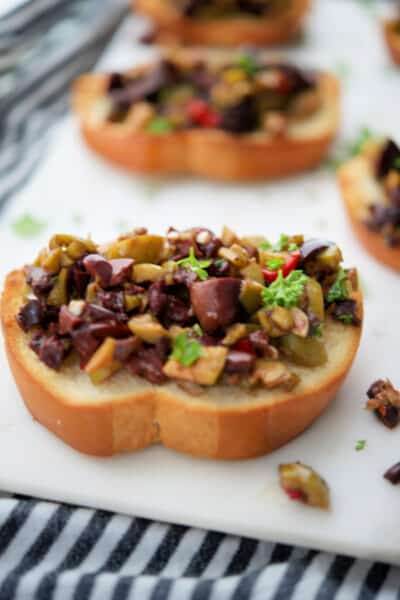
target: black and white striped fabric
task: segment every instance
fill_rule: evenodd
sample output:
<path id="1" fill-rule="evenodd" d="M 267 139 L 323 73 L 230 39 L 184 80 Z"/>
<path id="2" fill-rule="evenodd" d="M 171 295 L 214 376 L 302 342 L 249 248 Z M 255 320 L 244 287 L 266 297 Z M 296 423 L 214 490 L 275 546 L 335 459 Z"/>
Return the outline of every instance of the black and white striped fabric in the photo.
<path id="1" fill-rule="evenodd" d="M 290 600 L 349 600 L 390 599 L 400 598 L 400 569 L 380 563 L 375 563 L 303 549 L 167 524 L 28 498 L 2 496 L 0 500 L 0 600 L 126 600 Z M 14 11 L 0 18 L 0 206 L 26 184 L 45 151 L 49 130 L 66 110 L 69 83 L 77 74 L 90 68 L 124 15 L 126 8 L 123 0 L 20 0 Z"/>

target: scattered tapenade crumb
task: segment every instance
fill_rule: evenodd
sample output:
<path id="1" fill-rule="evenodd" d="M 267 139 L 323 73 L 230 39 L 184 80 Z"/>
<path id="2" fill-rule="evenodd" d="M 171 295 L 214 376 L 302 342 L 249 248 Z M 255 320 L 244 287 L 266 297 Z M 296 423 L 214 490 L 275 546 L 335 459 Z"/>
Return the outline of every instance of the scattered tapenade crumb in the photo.
<path id="1" fill-rule="evenodd" d="M 109 110 L 105 117 L 109 122 L 118 124 L 129 123 L 130 130 L 143 131 L 159 135 L 176 130 L 192 128 L 218 128 L 234 134 L 245 134 L 260 130 L 271 136 L 278 136 L 285 133 L 289 122 L 305 118 L 321 108 L 321 97 L 318 87 L 318 77 L 314 72 L 285 63 L 269 62 L 254 52 L 243 51 L 220 63 L 208 62 L 203 59 L 174 56 L 160 60 L 136 73 L 110 73 L 107 90 L 107 102 L 102 104 L 103 108 L 109 104 Z M 249 6 L 258 2 L 247 0 Z"/>
<path id="2" fill-rule="evenodd" d="M 104 246 L 98 246 L 93 241 L 62 234 L 55 235 L 33 264 L 26 267 L 24 273 L 29 292 L 16 317 L 19 327 L 30 336 L 29 345 L 42 362 L 54 370 L 62 368 L 65 358 L 72 353 L 95 384 L 100 383 L 121 369 L 158 385 L 170 380 L 203 386 L 219 383 L 242 386 L 246 389 L 262 387 L 292 389 L 301 379 L 292 369 L 294 364 L 306 367 L 322 365 L 328 360 L 323 335 L 325 315 L 340 319 L 343 314 L 352 316 L 345 324 L 358 325 L 357 304 L 352 296 L 357 287 L 357 279 L 352 271 L 341 268 L 342 254 L 333 242 L 321 240 L 304 240 L 302 235 L 290 236 L 282 234 L 275 245 L 260 237 L 241 238 L 225 226 L 220 236 L 203 226 L 181 231 L 170 228 L 165 236 L 151 234 L 144 228 L 137 229 Z M 112 85 L 118 89 L 121 84 L 117 77 Z"/>
<path id="3" fill-rule="evenodd" d="M 396 485 L 400 483 L 400 462 L 395 464 L 387 470 L 384 474 L 384 478 L 388 480 L 392 484 Z"/>
<path id="4" fill-rule="evenodd" d="M 300 462 L 284 464 L 279 466 L 280 485 L 287 495 L 291 500 L 300 501 L 311 506 L 327 510 L 330 505 L 330 494 L 328 486 L 323 478 L 312 468 Z"/>
<path id="5" fill-rule="evenodd" d="M 399 424 L 400 418 L 400 392 L 394 388 L 391 382 L 387 379 L 385 380 L 381 379 L 374 382 L 370 387 L 367 392 L 368 399 L 366 405 L 367 409 L 373 410 L 378 419 L 387 427 L 391 429 L 395 428 Z"/>

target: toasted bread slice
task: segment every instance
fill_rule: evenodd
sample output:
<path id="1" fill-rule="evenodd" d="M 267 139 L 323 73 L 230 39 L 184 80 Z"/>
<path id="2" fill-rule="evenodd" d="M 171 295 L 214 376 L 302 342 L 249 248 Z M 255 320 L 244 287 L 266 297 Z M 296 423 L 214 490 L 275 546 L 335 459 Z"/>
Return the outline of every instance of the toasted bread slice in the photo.
<path id="1" fill-rule="evenodd" d="M 367 251 L 378 260 L 395 270 L 400 272 L 400 248 L 393 248 L 387 245 L 382 234 L 372 231 L 363 223 L 368 216 L 368 206 L 379 201 L 384 202 L 384 191 L 374 176 L 373 163 L 369 154 L 362 154 L 347 162 L 339 169 L 338 176 L 339 183 L 349 218 L 354 232 Z"/>
<path id="2" fill-rule="evenodd" d="M 308 118 L 290 123 L 287 134 L 275 138 L 262 131 L 246 135 L 234 135 L 218 129 L 187 129 L 161 135 L 129 130 L 129 126 L 106 122 L 93 117 L 93 108 L 98 100 L 104 96 L 108 79 L 106 75 L 98 74 L 82 75 L 75 84 L 73 94 L 73 106 L 80 118 L 82 135 L 89 146 L 100 155 L 119 167 L 142 174 L 161 175 L 190 174 L 212 179 L 231 181 L 247 181 L 281 177 L 317 167 L 324 157 L 337 132 L 340 113 L 339 107 L 340 89 L 338 79 L 327 73 L 320 73 L 318 82 L 322 100 L 320 109 Z"/>
<path id="3" fill-rule="evenodd" d="M 239 46 L 245 44 L 253 46 L 269 46 L 281 44 L 291 39 L 298 33 L 304 18 L 310 7 L 312 0 L 292 0 L 289 7 L 276 15 L 258 16 L 254 17 L 243 14 L 218 18 L 189 18 L 184 15 L 169 0 L 132 0 L 132 8 L 150 18 L 156 27 L 155 41 L 166 43 L 178 43 L 209 46 Z"/>
<path id="4" fill-rule="evenodd" d="M 386 41 L 388 47 L 391 55 L 394 62 L 400 65 L 400 33 L 395 30 L 394 26 L 400 20 L 389 20 L 384 23 L 384 34 Z"/>
<path id="5" fill-rule="evenodd" d="M 23 271 L 19 270 L 8 274 L 2 300 L 2 322 L 8 358 L 17 384 L 26 405 L 34 418 L 74 448 L 84 453 L 101 456 L 108 456 L 119 452 L 137 450 L 159 442 L 172 449 L 193 455 L 219 459 L 244 459 L 265 454 L 284 444 L 307 428 L 320 414 L 334 397 L 350 368 L 360 341 L 361 328 L 349 326 L 329 318 L 325 322 L 324 333 L 329 360 L 325 365 L 313 369 L 290 365 L 292 371 L 302 377 L 300 382 L 292 392 L 277 389 L 246 392 L 234 386 L 214 385 L 198 396 L 191 395 L 173 382 L 156 386 L 123 370 L 101 385 L 95 386 L 73 361 L 59 372 L 49 369 L 28 346 L 28 337 L 19 327 L 15 318 L 24 299 L 25 287 Z M 360 316 L 363 310 L 361 296 L 356 294 Z"/>

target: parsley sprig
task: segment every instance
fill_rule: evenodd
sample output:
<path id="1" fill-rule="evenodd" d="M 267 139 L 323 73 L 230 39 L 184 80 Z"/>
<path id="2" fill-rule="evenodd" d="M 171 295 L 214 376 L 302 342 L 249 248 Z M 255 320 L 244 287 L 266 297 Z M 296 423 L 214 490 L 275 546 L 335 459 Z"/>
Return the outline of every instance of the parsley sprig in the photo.
<path id="1" fill-rule="evenodd" d="M 277 278 L 269 287 L 265 287 L 262 292 L 262 298 L 265 307 L 281 306 L 283 307 L 290 308 L 296 305 L 302 295 L 306 283 L 309 278 L 302 270 L 293 270 L 285 279 L 280 269 Z"/>
<path id="2" fill-rule="evenodd" d="M 361 451 L 365 449 L 367 442 L 366 440 L 359 440 L 356 442 L 355 449 L 357 451 Z"/>
<path id="3" fill-rule="evenodd" d="M 285 260 L 283 258 L 277 257 L 271 257 L 266 261 L 266 265 L 269 270 L 271 271 L 275 271 L 277 270 L 285 264 Z"/>
<path id="4" fill-rule="evenodd" d="M 348 298 L 348 290 L 346 284 L 347 277 L 346 273 L 342 267 L 340 267 L 337 277 L 335 281 L 330 288 L 327 295 L 327 299 L 328 303 L 332 303 L 338 301 L 344 300 Z"/>
<path id="5" fill-rule="evenodd" d="M 202 281 L 206 280 L 208 278 L 208 274 L 206 270 L 211 264 L 212 260 L 198 260 L 195 255 L 193 245 L 190 249 L 188 257 L 177 261 L 177 264 L 185 268 L 188 268 L 195 272 Z"/>
<path id="6" fill-rule="evenodd" d="M 237 57 L 235 61 L 235 65 L 244 71 L 247 75 L 251 77 L 255 75 L 259 69 L 259 66 L 256 59 L 250 54 L 242 54 Z"/>
<path id="7" fill-rule="evenodd" d="M 173 344 L 173 349 L 170 358 L 180 362 L 183 366 L 188 367 L 192 365 L 197 360 L 202 356 L 203 352 L 201 344 L 196 340 L 189 337 L 187 333 L 182 333 L 175 338 Z"/>
<path id="8" fill-rule="evenodd" d="M 283 233 L 281 233 L 279 241 L 272 245 L 269 241 L 263 242 L 259 245 L 259 249 L 266 250 L 270 250 L 273 252 L 281 252 L 286 250 L 292 252 L 298 249 L 297 244 L 289 241 L 289 236 Z"/>

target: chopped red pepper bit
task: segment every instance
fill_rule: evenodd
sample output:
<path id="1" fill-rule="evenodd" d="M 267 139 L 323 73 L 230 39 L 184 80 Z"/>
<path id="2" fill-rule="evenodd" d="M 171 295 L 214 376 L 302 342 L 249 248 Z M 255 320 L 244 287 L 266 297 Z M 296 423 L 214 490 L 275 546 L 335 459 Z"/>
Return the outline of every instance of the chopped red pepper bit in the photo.
<path id="1" fill-rule="evenodd" d="M 285 263 L 281 268 L 274 271 L 267 269 L 266 268 L 262 270 L 264 277 L 268 282 L 272 283 L 277 278 L 279 270 L 281 270 L 284 277 L 287 277 L 297 266 L 299 262 L 301 255 L 300 251 L 296 250 L 288 255 L 286 258 Z"/>
<path id="2" fill-rule="evenodd" d="M 253 344 L 251 342 L 248 338 L 241 338 L 234 344 L 233 349 L 237 351 L 244 352 L 253 355 L 256 355 Z"/>
<path id="3" fill-rule="evenodd" d="M 188 117 L 195 123 L 204 127 L 216 127 L 220 124 L 221 120 L 219 113 L 214 110 L 207 102 L 201 99 L 192 99 L 188 104 L 186 109 Z"/>
<path id="4" fill-rule="evenodd" d="M 305 495 L 301 490 L 297 489 L 286 489 L 285 491 L 288 496 L 291 500 L 296 500 L 303 501 L 307 500 Z"/>

